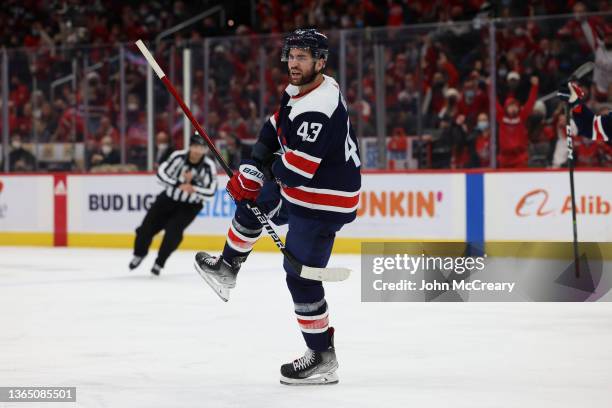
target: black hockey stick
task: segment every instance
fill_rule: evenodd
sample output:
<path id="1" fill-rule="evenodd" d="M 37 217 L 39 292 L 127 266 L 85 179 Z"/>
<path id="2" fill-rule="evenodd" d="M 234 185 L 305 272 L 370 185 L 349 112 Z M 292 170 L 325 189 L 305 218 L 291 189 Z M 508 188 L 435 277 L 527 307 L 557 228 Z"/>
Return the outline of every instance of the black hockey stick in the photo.
<path id="1" fill-rule="evenodd" d="M 300 276 L 307 279 L 332 282 L 335 281 L 343 281 L 349 277 L 351 269 L 339 267 L 335 268 L 323 268 L 311 267 L 304 265 L 295 258 L 286 248 L 284 244 L 272 226 L 267 216 L 256 203 L 247 203 L 247 207 L 256 217 L 273 240 L 284 256 Z M 142 41 L 138 40 L 136 44 L 148 63 L 178 103 L 193 126 L 204 140 L 225 172 L 231 178 L 234 173 L 222 157 L 214 144 L 206 132 L 197 121 L 161 68 Z"/>
<path id="2" fill-rule="evenodd" d="M 575 274 L 578 279 L 580 275 L 579 259 L 578 248 L 577 223 L 576 218 L 576 206 L 574 182 L 574 155 L 571 122 L 571 109 L 569 109 L 569 103 L 567 103 L 565 107 L 565 114 L 567 123 L 566 128 L 566 134 L 568 153 L 568 162 L 572 210 L 573 246 L 575 269 Z"/>
<path id="3" fill-rule="evenodd" d="M 566 131 L 568 154 L 568 163 L 570 183 L 570 188 L 572 207 L 573 248 L 574 255 L 575 273 L 576 278 L 580 278 L 579 252 L 578 243 L 576 211 L 576 205 L 574 181 L 574 167 L 575 169 L 574 156 L 573 141 L 571 125 L 572 111 L 569 106 L 569 100 L 565 105 Z M 568 79 L 567 82 L 577 81 L 592 71 L 594 67 L 594 62 L 586 62 L 575 70 Z"/>

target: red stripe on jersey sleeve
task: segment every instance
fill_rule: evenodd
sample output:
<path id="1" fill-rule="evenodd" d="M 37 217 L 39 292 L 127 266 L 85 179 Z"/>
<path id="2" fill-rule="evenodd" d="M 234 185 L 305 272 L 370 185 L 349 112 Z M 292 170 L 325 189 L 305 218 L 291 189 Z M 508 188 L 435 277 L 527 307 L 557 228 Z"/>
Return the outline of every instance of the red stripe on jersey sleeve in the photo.
<path id="1" fill-rule="evenodd" d="M 285 159 L 288 163 L 305 172 L 309 174 L 314 175 L 319 166 L 319 163 L 300 156 L 296 154 L 292 151 L 285 152 Z"/>

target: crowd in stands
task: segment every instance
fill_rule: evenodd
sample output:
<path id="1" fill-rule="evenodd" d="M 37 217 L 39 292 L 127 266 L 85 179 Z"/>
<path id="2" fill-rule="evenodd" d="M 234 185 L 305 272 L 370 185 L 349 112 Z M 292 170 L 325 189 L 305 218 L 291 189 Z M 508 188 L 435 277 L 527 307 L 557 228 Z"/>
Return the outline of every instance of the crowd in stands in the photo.
<path id="1" fill-rule="evenodd" d="M 339 78 L 338 29 L 352 29 L 346 39 L 346 95 L 354 126 L 362 138 L 377 136 L 376 86 L 383 86 L 388 152 L 407 151 L 421 168 L 459 168 L 492 166 L 491 145 L 495 139 L 497 167 L 558 167 L 566 165 L 565 114 L 557 98 L 542 102 L 537 99 L 555 90 L 574 68 L 589 59 L 598 63 L 594 73 L 583 83 L 590 107 L 601 114 L 612 100 L 612 9 L 608 1 L 505 0 L 500 2 L 441 0 L 367 0 L 354 2 L 345 0 L 250 1 L 252 19 L 223 24 L 211 16 L 155 46 L 155 54 L 180 90 L 182 66 L 180 46 L 190 42 L 193 46 L 193 69 L 192 110 L 232 165 L 237 165 L 256 137 L 263 120 L 275 109 L 287 81 L 279 56 L 282 34 L 297 27 L 314 26 L 329 34 L 332 51 L 326 73 Z M 148 1 L 6 0 L 0 12 L 0 37 L 9 55 L 9 126 L 11 138 L 10 168 L 14 171 L 96 169 L 128 163 L 134 170 L 147 168 L 146 66 L 131 42 L 142 37 L 152 42 L 159 33 L 222 1 L 195 2 L 160 0 Z M 182 148 L 182 113 L 157 80 L 155 84 L 155 161 L 161 160 L 173 149 Z M 576 139 L 577 166 L 612 166 L 612 152 L 607 145 Z M 36 145 L 77 143 L 84 148 L 64 150 L 69 159 L 45 158 Z M 125 44 L 125 122 L 121 116 L 121 88 L 118 44 Z M 377 84 L 373 44 L 384 44 L 384 84 Z M 211 37 L 209 71 L 204 72 L 202 39 Z M 491 37 L 486 16 L 501 17 Z M 495 39 L 495 71 L 492 77 L 490 39 Z M 541 19 L 543 15 L 573 13 L 571 17 Z M 424 29 L 410 27 L 423 23 L 439 23 Z M 498 100 L 489 100 L 492 86 Z M 592 11 L 611 14 L 583 16 Z M 490 134 L 494 122 L 497 138 Z M 266 62 L 262 80 L 261 61 Z"/>
<path id="2" fill-rule="evenodd" d="M 495 78 L 490 75 L 491 38 L 488 27 L 479 23 L 478 19 L 462 24 L 442 25 L 424 34 L 407 30 L 397 33 L 388 29 L 385 53 L 385 105 L 387 134 L 424 135 L 413 142 L 424 157 L 419 158 L 423 167 L 446 168 L 486 167 L 491 165 L 491 123 L 497 125 L 496 158 L 497 167 L 558 167 L 566 165 L 565 116 L 562 103 L 554 97 L 543 103 L 537 99 L 556 90 L 575 68 L 586 61 L 596 61 L 595 73 L 583 82 L 589 106 L 598 113 L 606 113 L 612 101 L 611 77 L 612 69 L 612 16 L 583 16 L 589 10 L 582 1 L 572 4 L 572 18 L 520 19 L 496 22 L 495 38 Z M 354 123 L 362 122 L 365 135 L 376 134 L 376 114 L 375 72 L 371 64 L 365 67 L 363 78 L 358 78 L 357 65 L 349 63 L 347 77 L 352 79 L 346 95 L 359 114 Z M 608 145 L 579 138 L 575 146 L 578 166 L 612 166 L 612 151 Z M 347 60 L 356 61 L 359 55 L 355 47 L 349 46 Z M 494 83 L 497 100 L 490 100 L 490 89 Z M 374 61 L 372 53 L 365 53 L 365 61 Z M 609 11 L 609 5 L 600 4 L 603 11 Z M 398 143 L 393 137 L 388 147 Z"/>

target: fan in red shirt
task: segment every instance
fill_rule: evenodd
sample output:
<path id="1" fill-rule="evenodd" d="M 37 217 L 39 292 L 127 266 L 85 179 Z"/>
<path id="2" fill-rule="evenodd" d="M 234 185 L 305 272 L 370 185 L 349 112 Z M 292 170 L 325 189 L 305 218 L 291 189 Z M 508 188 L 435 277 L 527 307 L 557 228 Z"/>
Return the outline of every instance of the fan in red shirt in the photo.
<path id="1" fill-rule="evenodd" d="M 499 126 L 499 150 L 498 159 L 499 167 L 504 168 L 528 167 L 528 134 L 526 124 L 526 120 L 531 113 L 537 98 L 539 83 L 539 79 L 535 76 L 531 78 L 531 88 L 528 99 L 525 105 L 521 107 L 519 101 L 513 97 L 506 99 L 503 109 L 500 103 L 496 100 L 496 116 Z"/>
<path id="2" fill-rule="evenodd" d="M 491 135 L 488 115 L 482 111 L 478 116 L 476 125 L 470 137 L 471 144 L 470 146 L 471 150 L 470 167 L 490 167 L 490 162 L 491 152 L 490 147 Z"/>

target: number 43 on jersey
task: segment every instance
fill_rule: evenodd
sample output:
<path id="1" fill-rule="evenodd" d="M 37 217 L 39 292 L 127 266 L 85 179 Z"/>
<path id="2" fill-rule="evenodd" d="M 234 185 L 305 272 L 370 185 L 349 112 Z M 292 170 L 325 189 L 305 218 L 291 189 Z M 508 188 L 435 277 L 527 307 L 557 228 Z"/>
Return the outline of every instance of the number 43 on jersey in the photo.
<path id="1" fill-rule="evenodd" d="M 301 123 L 301 124 L 297 131 L 297 135 L 301 137 L 303 141 L 315 142 L 322 128 L 322 124 L 315 122 L 306 122 L 306 121 Z"/>
<path id="2" fill-rule="evenodd" d="M 322 128 L 322 124 L 317 122 L 309 122 L 302 122 L 297 131 L 297 135 L 301 137 L 304 142 L 315 142 Z M 350 133 L 348 130 L 351 126 L 347 120 L 347 133 L 345 144 L 345 158 L 347 162 L 351 159 L 354 161 L 356 167 L 360 167 L 361 163 L 357 153 L 357 146 L 350 137 Z"/>

